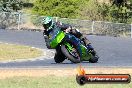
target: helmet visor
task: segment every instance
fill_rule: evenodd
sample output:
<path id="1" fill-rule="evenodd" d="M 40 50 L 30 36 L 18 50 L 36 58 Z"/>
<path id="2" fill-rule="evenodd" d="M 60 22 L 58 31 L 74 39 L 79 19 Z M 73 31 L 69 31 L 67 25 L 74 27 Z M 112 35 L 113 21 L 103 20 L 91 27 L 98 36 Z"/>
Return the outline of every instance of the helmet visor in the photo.
<path id="1" fill-rule="evenodd" d="M 52 21 L 48 22 L 50 23 L 44 24 L 43 23 L 43 27 L 46 29 L 50 29 L 48 28 L 52 25 Z"/>

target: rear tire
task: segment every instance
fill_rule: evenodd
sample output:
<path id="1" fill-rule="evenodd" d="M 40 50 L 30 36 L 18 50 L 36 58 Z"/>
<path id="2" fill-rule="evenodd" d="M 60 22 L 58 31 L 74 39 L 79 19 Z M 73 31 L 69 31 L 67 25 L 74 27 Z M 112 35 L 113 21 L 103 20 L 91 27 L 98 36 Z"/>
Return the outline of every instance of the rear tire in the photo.
<path id="1" fill-rule="evenodd" d="M 72 62 L 75 63 L 80 63 L 80 58 L 76 58 L 71 55 L 66 48 L 65 45 L 62 45 L 61 48 L 62 53 Z"/>

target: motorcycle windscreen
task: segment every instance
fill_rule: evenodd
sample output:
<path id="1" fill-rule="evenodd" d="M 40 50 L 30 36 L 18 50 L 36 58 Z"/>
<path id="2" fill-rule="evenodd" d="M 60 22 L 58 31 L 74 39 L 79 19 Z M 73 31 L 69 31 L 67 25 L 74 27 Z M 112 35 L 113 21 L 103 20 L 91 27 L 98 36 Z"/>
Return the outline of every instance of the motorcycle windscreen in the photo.
<path id="1" fill-rule="evenodd" d="M 57 45 L 62 41 L 65 36 L 65 33 L 62 31 L 58 31 L 57 33 L 56 31 L 56 35 L 55 33 L 52 39 L 51 38 L 50 44 L 51 48 L 56 48 Z"/>

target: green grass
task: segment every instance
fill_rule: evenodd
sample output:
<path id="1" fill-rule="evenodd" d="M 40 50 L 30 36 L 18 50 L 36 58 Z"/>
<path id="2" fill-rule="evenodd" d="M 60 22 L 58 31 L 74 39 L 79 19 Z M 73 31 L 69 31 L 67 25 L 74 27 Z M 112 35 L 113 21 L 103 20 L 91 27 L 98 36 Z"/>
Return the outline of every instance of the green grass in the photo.
<path id="1" fill-rule="evenodd" d="M 128 84 L 86 84 L 83 86 L 78 85 L 76 82 L 75 77 L 59 77 L 55 76 L 51 75 L 53 76 L 37 77 L 17 77 L 2 79 L 0 79 L 0 88 L 132 88 L 132 83 Z"/>
<path id="2" fill-rule="evenodd" d="M 8 60 L 12 60 L 21 59 L 33 58 L 41 56 L 43 52 L 41 50 L 34 48 L 26 46 L 18 45 L 10 44 L 6 44 L 0 43 L 0 61 Z"/>

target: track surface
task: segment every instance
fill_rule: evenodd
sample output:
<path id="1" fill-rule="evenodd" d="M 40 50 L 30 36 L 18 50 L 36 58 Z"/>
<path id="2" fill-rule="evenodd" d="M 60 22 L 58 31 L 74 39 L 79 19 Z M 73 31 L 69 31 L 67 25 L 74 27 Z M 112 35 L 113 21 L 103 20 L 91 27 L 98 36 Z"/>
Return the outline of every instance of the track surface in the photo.
<path id="1" fill-rule="evenodd" d="M 104 36 L 87 36 L 92 43 L 93 46 L 98 53 L 98 54 L 100 57 L 98 63 L 96 63 L 82 62 L 81 65 L 85 67 L 121 67 L 132 67 L 132 39 L 128 38 L 120 38 Z M 3 42 L 17 44 L 27 45 L 44 49 L 46 48 L 45 45 L 43 37 L 41 32 L 37 32 L 19 31 L 0 30 L 0 42 Z M 15 62 L 5 62 L 7 63 L 0 62 L 0 68 L 33 68 L 31 67 L 37 68 L 41 67 L 45 68 L 55 68 L 59 67 L 64 68 L 76 68 L 79 64 L 72 64 L 70 61 L 66 60 L 61 64 L 56 64 L 53 59 L 54 58 L 40 58 L 42 59 L 37 59 L 33 61 L 27 60 L 29 61 Z"/>

